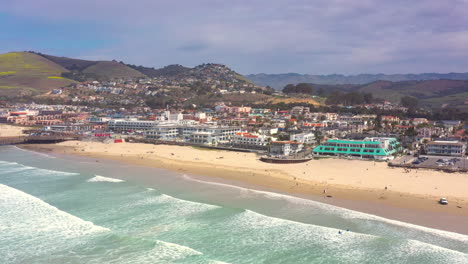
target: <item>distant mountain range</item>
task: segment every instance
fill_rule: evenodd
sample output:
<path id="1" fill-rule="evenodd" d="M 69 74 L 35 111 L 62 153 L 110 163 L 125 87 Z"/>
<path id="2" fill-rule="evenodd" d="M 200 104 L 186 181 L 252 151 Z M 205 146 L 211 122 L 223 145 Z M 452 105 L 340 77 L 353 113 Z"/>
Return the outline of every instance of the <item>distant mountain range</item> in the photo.
<path id="1" fill-rule="evenodd" d="M 255 74 L 245 75 L 246 78 L 259 85 L 265 86 L 269 86 L 277 90 L 281 90 L 288 84 L 308 83 L 312 85 L 316 91 L 320 88 L 326 94 L 335 91 L 349 92 L 354 91 L 367 93 L 371 93 L 376 98 L 382 98 L 389 101 L 398 102 L 404 96 L 412 96 L 418 98 L 422 105 L 433 107 L 458 107 L 468 111 L 468 73 L 449 73 L 445 74 L 437 73 L 407 74 L 372 74 L 346 75 L 332 74 L 334 75 L 314 75 L 291 73 L 284 74 Z"/>
<path id="2" fill-rule="evenodd" d="M 369 74 L 347 75 L 334 74 L 330 75 L 317 75 L 292 73 L 276 74 L 267 74 L 261 73 L 259 74 L 253 74 L 245 75 L 246 78 L 259 85 L 265 86 L 269 86 L 277 90 L 281 90 L 288 84 L 308 83 L 333 85 L 346 84 L 355 84 L 359 85 L 371 83 L 377 81 L 389 81 L 393 82 L 408 81 L 433 80 L 447 79 L 448 80 L 468 80 L 468 73 L 448 73 L 444 74 L 440 73 L 405 74 Z"/>
<path id="3" fill-rule="evenodd" d="M 377 81 L 365 84 L 338 84 L 334 85 L 328 84 L 311 84 L 315 92 L 322 90 L 326 95 L 336 91 L 347 92 L 371 93 L 374 98 L 379 98 L 398 103 L 403 96 L 410 96 L 418 98 L 421 105 L 433 107 L 456 107 L 468 109 L 468 80 L 445 80 L 400 81 L 396 82 L 388 81 Z"/>

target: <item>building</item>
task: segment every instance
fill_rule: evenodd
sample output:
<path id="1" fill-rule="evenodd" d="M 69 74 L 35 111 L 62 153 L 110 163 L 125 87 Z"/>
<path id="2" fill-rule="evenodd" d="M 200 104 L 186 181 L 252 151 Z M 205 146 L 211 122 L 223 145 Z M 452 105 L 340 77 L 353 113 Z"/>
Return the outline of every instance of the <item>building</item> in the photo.
<path id="1" fill-rule="evenodd" d="M 268 148 L 268 144 L 272 139 L 271 137 L 264 135 L 259 135 L 247 133 L 240 133 L 240 132 L 235 135 L 234 135 L 231 140 L 231 145 L 238 148 L 254 149 L 265 150 Z"/>
<path id="2" fill-rule="evenodd" d="M 146 131 L 151 130 L 154 126 L 158 124 L 157 122 L 153 121 L 134 120 L 118 119 L 113 119 L 108 122 L 108 129 L 112 131 L 120 132 L 127 131 Z"/>
<path id="3" fill-rule="evenodd" d="M 315 135 L 312 133 L 301 133 L 299 134 L 291 134 L 290 136 L 290 140 L 297 142 L 303 143 L 306 144 L 311 144 L 315 143 Z"/>
<path id="4" fill-rule="evenodd" d="M 426 148 L 427 154 L 430 155 L 453 156 L 458 156 L 460 157 L 465 155 L 466 151 L 466 143 L 457 141 L 434 141 L 427 143 Z"/>
<path id="5" fill-rule="evenodd" d="M 303 144 L 301 143 L 290 141 L 273 141 L 270 143 L 269 154 L 272 155 L 276 156 L 278 155 L 283 156 L 287 156 L 295 154 L 299 152 L 303 149 Z"/>
<path id="6" fill-rule="evenodd" d="M 306 115 L 306 114 L 310 113 L 310 108 L 308 107 L 300 106 L 296 106 L 294 107 L 293 107 L 291 111 L 291 115 L 293 115 L 297 117 L 298 116 Z"/>
<path id="7" fill-rule="evenodd" d="M 398 117 L 394 116 L 382 116 L 381 119 L 382 123 L 383 122 L 387 121 L 388 123 L 397 122 L 397 123 L 401 120 Z"/>
<path id="8" fill-rule="evenodd" d="M 240 132 L 240 128 L 234 127 L 229 127 L 207 126 L 196 126 L 192 127 L 179 127 L 179 135 L 186 141 L 191 143 L 216 145 L 220 143 L 227 143 L 230 141 L 231 137 L 235 135 L 236 133 Z"/>
<path id="9" fill-rule="evenodd" d="M 332 139 L 314 148 L 313 153 L 319 155 L 346 156 L 384 160 L 393 159 L 393 155 L 401 150 L 401 146 L 396 138 L 374 138 L 370 137 L 362 140 L 348 140 Z"/>
<path id="10" fill-rule="evenodd" d="M 203 125 L 182 125 L 179 123 L 169 123 L 167 124 L 161 124 L 155 125 L 147 130 L 145 133 L 146 138 L 165 140 L 172 140 L 179 139 L 187 142 L 201 144 L 209 144 L 228 143 L 232 136 L 241 131 L 239 127 L 226 127 Z"/>
<path id="11" fill-rule="evenodd" d="M 343 121 L 349 123 L 363 123 L 363 117 L 359 116 L 347 116 L 343 115 L 338 118 L 338 121 Z"/>
<path id="12" fill-rule="evenodd" d="M 146 139 L 147 138 L 151 139 L 168 140 L 173 140 L 177 138 L 179 134 L 178 132 L 178 128 L 176 126 L 172 125 L 156 125 L 149 130 L 145 132 Z"/>

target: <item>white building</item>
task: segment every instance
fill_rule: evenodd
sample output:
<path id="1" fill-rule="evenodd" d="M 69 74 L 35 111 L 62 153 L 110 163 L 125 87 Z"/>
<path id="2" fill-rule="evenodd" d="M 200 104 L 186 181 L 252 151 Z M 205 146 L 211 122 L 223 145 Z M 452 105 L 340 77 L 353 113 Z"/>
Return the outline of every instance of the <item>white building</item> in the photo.
<path id="1" fill-rule="evenodd" d="M 178 137 L 178 130 L 176 126 L 172 125 L 157 125 L 150 130 L 145 133 L 146 138 L 152 139 L 169 140 L 173 140 Z"/>
<path id="2" fill-rule="evenodd" d="M 311 144 L 315 143 L 315 135 L 312 133 L 301 133 L 299 134 L 291 134 L 290 136 L 290 140 L 297 142 L 303 143 L 306 144 Z"/>
<path id="3" fill-rule="evenodd" d="M 153 121 L 137 120 L 117 119 L 113 119 L 108 122 L 108 129 L 114 131 L 118 132 L 129 131 L 146 131 L 151 130 L 154 126 L 158 124 L 157 122 Z"/>
<path id="4" fill-rule="evenodd" d="M 308 107 L 300 106 L 296 106 L 294 107 L 293 107 L 291 111 L 291 115 L 298 116 L 305 115 L 309 113 L 310 113 L 310 108 Z"/>
<path id="5" fill-rule="evenodd" d="M 178 139 L 183 140 L 187 142 L 203 144 L 209 144 L 228 143 L 232 136 L 239 132 L 240 132 L 240 128 L 232 127 L 207 126 L 205 125 L 182 125 L 179 123 L 167 123 L 153 126 L 152 128 L 145 133 L 146 137 L 151 139 L 172 140 Z M 190 121 L 188 120 L 182 120 L 185 121 Z"/>
<path id="6" fill-rule="evenodd" d="M 432 141 L 434 142 L 429 142 L 426 147 L 428 156 L 429 155 L 433 155 L 454 156 L 463 156 L 466 152 L 466 144 L 462 142 L 456 141 Z"/>
<path id="7" fill-rule="evenodd" d="M 275 155 L 287 156 L 292 155 L 299 152 L 303 149 L 303 145 L 304 144 L 291 141 L 271 141 L 269 151 L 270 155 Z"/>
<path id="8" fill-rule="evenodd" d="M 202 119 L 206 119 L 206 113 L 202 112 L 198 112 L 196 113 L 195 114 L 195 118 Z"/>
<path id="9" fill-rule="evenodd" d="M 234 147 L 252 149 L 267 149 L 268 147 L 268 143 L 272 140 L 274 140 L 274 138 L 265 135 L 261 135 L 245 133 L 240 133 L 240 132 L 235 135 L 231 138 L 231 143 Z"/>

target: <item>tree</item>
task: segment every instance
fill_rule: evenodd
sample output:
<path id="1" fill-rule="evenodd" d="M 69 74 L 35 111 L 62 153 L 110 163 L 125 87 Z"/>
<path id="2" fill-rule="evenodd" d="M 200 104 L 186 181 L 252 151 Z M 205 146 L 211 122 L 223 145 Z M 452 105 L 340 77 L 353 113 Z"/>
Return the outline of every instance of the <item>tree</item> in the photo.
<path id="1" fill-rule="evenodd" d="M 368 104 L 373 102 L 373 97 L 372 93 L 365 93 L 364 95 L 363 93 L 363 98 L 365 102 L 366 103 Z"/>
<path id="2" fill-rule="evenodd" d="M 402 97 L 400 102 L 402 106 L 409 108 L 416 108 L 418 104 L 419 103 L 417 98 L 410 96 L 406 96 Z"/>
<path id="3" fill-rule="evenodd" d="M 319 88 L 317 91 L 317 96 L 322 97 L 324 97 L 325 93 L 325 92 L 323 88 Z"/>
<path id="4" fill-rule="evenodd" d="M 311 94 L 310 95 L 314 94 L 313 93 L 313 86 L 310 84 L 304 83 L 300 83 L 296 85 L 290 84 L 286 85 L 283 89 L 283 93 L 289 94 L 290 93 Z"/>

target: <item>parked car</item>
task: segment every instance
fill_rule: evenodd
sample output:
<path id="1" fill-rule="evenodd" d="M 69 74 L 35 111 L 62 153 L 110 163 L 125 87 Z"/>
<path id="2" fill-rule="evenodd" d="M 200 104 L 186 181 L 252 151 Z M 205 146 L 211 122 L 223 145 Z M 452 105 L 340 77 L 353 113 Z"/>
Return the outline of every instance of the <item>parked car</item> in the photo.
<path id="1" fill-rule="evenodd" d="M 448 202 L 447 198 L 440 198 L 439 203 L 439 204 L 443 205 L 447 205 L 448 203 Z"/>

